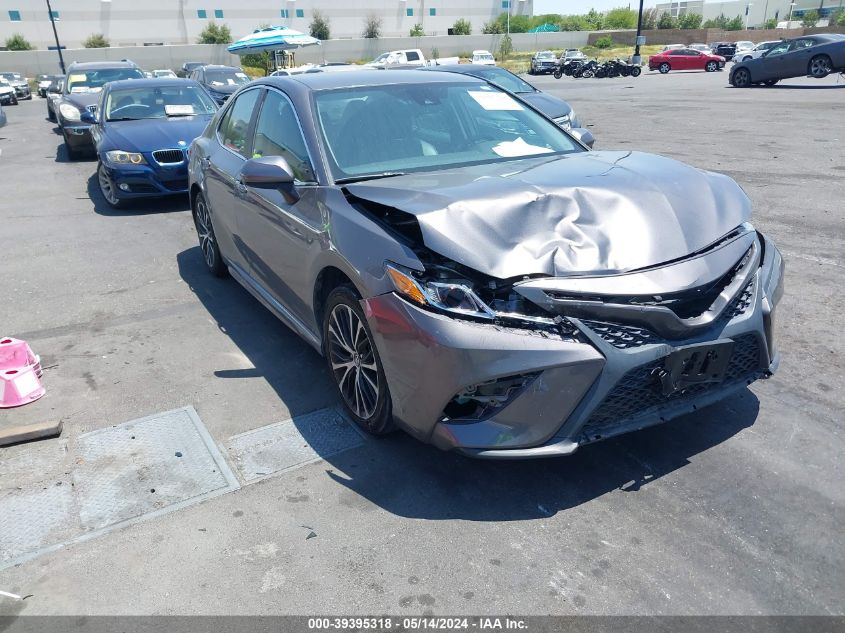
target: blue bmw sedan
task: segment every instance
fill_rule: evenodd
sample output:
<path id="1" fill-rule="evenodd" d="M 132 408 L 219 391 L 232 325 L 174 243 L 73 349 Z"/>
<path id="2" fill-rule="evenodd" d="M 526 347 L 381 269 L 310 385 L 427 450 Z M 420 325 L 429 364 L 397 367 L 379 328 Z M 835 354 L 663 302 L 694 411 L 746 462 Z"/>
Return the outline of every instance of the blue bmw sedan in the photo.
<path id="1" fill-rule="evenodd" d="M 90 121 L 98 157 L 97 180 L 102 195 L 111 206 L 117 208 L 130 199 L 188 193 L 188 183 L 186 152 L 193 139 L 201 134 L 217 109 L 217 105 L 204 88 L 194 81 L 185 79 L 153 79 L 110 82 L 104 89 L 96 115 L 87 112 L 82 116 Z"/>

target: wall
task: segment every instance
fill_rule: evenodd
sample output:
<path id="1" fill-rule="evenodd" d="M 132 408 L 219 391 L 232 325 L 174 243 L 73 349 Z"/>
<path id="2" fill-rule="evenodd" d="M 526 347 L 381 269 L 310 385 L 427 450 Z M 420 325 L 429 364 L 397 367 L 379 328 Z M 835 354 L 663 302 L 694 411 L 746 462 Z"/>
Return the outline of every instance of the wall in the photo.
<path id="1" fill-rule="evenodd" d="M 341 40 L 327 40 L 322 45 L 301 49 L 296 55 L 296 63 L 374 59 L 380 52 L 410 48 L 421 48 L 427 57 L 435 47 L 443 57 L 480 49 L 496 51 L 502 35 L 472 35 L 468 36 L 444 36 Z M 65 62 L 131 59 L 145 69 L 167 68 L 178 69 L 186 61 L 239 65 L 239 58 L 228 53 L 224 45 L 188 45 L 184 46 L 159 46 L 98 49 L 73 49 L 63 51 Z M 59 72 L 57 52 L 44 50 L 19 52 L 0 51 L 0 68 L 14 70 L 31 77 L 41 73 L 50 74 Z M 559 33 L 511 34 L 515 51 L 529 51 L 547 49 L 576 48 L 587 44 L 588 32 L 563 32 Z"/>
<path id="2" fill-rule="evenodd" d="M 689 30 L 679 29 L 645 30 L 641 33 L 646 37 L 646 43 L 663 45 L 674 44 L 709 43 L 720 41 L 728 41 L 747 40 L 755 43 L 765 41 L 797 37 L 807 34 L 824 32 L 845 33 L 845 28 L 839 27 L 809 29 L 802 28 L 792 29 L 760 29 L 733 31 L 723 31 L 719 29 L 705 29 Z M 614 41 L 620 44 L 635 45 L 636 31 L 608 31 L 589 33 L 588 43 L 593 45 L 598 38 L 610 35 Z"/>

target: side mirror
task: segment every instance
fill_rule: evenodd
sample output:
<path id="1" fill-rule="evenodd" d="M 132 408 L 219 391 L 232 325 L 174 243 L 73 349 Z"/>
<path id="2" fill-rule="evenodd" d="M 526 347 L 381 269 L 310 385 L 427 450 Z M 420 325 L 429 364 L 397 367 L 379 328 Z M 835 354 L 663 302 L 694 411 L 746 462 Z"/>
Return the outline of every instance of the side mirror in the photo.
<path id="1" fill-rule="evenodd" d="M 582 143 L 592 149 L 595 141 L 593 134 L 586 128 L 572 128 L 569 133 Z"/>
<path id="2" fill-rule="evenodd" d="M 290 205 L 299 200 L 294 187 L 294 177 L 292 169 L 284 158 L 279 156 L 269 156 L 265 157 L 255 158 L 246 161 L 241 169 L 238 179 L 243 185 L 259 189 L 279 190 Z"/>
<path id="3" fill-rule="evenodd" d="M 81 113 L 80 118 L 80 122 L 88 124 L 96 124 L 98 118 L 91 111 L 86 110 Z"/>

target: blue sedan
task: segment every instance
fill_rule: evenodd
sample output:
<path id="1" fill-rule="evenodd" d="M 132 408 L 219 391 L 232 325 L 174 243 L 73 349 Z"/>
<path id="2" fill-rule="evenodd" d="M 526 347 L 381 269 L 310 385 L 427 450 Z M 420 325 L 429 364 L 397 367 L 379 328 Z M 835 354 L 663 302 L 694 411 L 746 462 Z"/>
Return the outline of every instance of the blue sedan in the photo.
<path id="1" fill-rule="evenodd" d="M 192 140 L 201 134 L 217 109 L 217 105 L 204 88 L 194 81 L 185 79 L 152 79 L 110 82 L 103 91 L 97 115 L 85 112 L 82 119 L 92 123 L 92 133 L 98 156 L 97 178 L 101 194 L 111 206 L 118 208 L 130 199 L 188 193 L 188 179 L 186 154 Z"/>

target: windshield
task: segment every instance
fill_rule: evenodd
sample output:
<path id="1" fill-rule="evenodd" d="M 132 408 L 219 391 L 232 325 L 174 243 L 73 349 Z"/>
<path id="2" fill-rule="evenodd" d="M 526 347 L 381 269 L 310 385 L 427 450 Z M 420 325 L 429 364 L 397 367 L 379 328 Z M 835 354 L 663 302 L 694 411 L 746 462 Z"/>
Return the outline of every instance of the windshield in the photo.
<path id="1" fill-rule="evenodd" d="M 243 72 L 231 70 L 212 70 L 206 69 L 205 74 L 206 82 L 212 86 L 224 86 L 241 85 L 249 82 L 249 77 Z"/>
<path id="2" fill-rule="evenodd" d="M 315 101 L 317 117 L 336 180 L 457 167 L 474 164 L 502 162 L 530 156 L 567 154 L 584 150 L 559 128 L 508 94 L 489 85 L 469 84 L 421 84 L 358 87 L 316 92 Z"/>
<path id="3" fill-rule="evenodd" d="M 490 82 L 499 87 L 505 90 L 516 93 L 530 93 L 536 91 L 530 84 L 506 70 L 495 67 L 488 67 L 490 68 L 475 69 L 470 73 L 466 73 Z"/>
<path id="4" fill-rule="evenodd" d="M 100 92 L 105 84 L 112 81 L 131 79 L 143 79 L 144 76 L 142 72 L 134 68 L 110 68 L 112 69 L 81 70 L 72 72 L 68 75 L 66 83 L 66 93 L 93 93 Z"/>
<path id="5" fill-rule="evenodd" d="M 194 85 L 175 85 L 163 87 L 147 87 L 120 89 L 109 92 L 105 106 L 105 117 L 107 121 L 147 119 L 213 114 L 216 110 L 214 102 L 201 87 Z"/>

